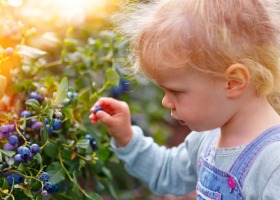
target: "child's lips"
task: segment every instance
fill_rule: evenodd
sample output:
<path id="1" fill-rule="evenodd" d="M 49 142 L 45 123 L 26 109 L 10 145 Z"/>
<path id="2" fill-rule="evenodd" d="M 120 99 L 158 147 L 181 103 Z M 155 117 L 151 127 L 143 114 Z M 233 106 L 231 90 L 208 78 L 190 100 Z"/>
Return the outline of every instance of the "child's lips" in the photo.
<path id="1" fill-rule="evenodd" d="M 179 120 L 179 123 L 182 125 L 186 125 L 185 121 L 181 120 Z"/>

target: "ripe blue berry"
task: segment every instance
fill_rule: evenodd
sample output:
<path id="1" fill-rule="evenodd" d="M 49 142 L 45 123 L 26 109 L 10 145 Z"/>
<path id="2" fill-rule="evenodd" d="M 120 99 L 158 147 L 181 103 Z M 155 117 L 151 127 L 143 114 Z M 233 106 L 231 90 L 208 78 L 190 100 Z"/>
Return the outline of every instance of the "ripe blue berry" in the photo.
<path id="1" fill-rule="evenodd" d="M 9 143 L 14 146 L 14 145 L 18 144 L 18 137 L 14 135 L 11 135 L 9 138 Z"/>
<path id="2" fill-rule="evenodd" d="M 21 156 L 20 154 L 16 154 L 14 157 L 14 161 L 17 163 L 20 163 L 24 161 L 24 160 Z"/>
<path id="3" fill-rule="evenodd" d="M 9 126 L 5 124 L 4 123 L 1 127 L 1 132 L 4 133 L 8 133 L 9 131 Z"/>
<path id="4" fill-rule="evenodd" d="M 33 118 L 27 121 L 27 125 L 28 127 L 32 127 L 38 120 L 35 118 Z"/>
<path id="5" fill-rule="evenodd" d="M 6 179 L 9 185 L 12 186 L 14 182 L 15 185 L 16 184 L 23 183 L 24 181 L 24 177 L 22 175 L 15 173 L 12 174 L 6 177 Z"/>
<path id="6" fill-rule="evenodd" d="M 47 189 L 48 193 L 54 193 L 58 191 L 58 186 L 53 184 L 51 188 L 48 190 Z"/>
<path id="7" fill-rule="evenodd" d="M 52 134 L 53 132 L 53 127 L 48 124 L 47 123 L 46 128 L 48 135 Z"/>
<path id="8" fill-rule="evenodd" d="M 28 159 L 30 153 L 30 149 L 27 147 L 22 147 L 21 151 L 19 153 L 23 159 Z"/>
<path id="9" fill-rule="evenodd" d="M 93 136 L 89 135 L 91 134 L 86 134 L 85 137 L 85 139 L 87 139 L 91 141 L 94 140 Z"/>
<path id="10" fill-rule="evenodd" d="M 31 117 L 31 113 L 28 111 L 25 110 L 21 112 L 21 117 L 24 118 L 25 117 L 26 118 Z"/>
<path id="11" fill-rule="evenodd" d="M 49 192 L 53 186 L 54 185 L 50 182 L 48 181 L 44 183 L 43 190 L 45 190 Z"/>
<path id="12" fill-rule="evenodd" d="M 15 130 L 15 125 L 13 124 L 8 124 L 9 133 L 10 131 L 11 133 L 15 131 L 16 129 Z"/>
<path id="13" fill-rule="evenodd" d="M 62 123 L 60 119 L 54 119 L 54 122 L 52 126 L 53 128 L 53 130 L 58 130 L 62 128 Z"/>
<path id="14" fill-rule="evenodd" d="M 99 150 L 98 149 L 98 148 L 97 144 L 95 140 L 91 140 L 93 141 L 89 141 L 91 142 L 89 143 L 93 151 Z"/>
<path id="15" fill-rule="evenodd" d="M 3 148 L 5 150 L 13 151 L 14 150 L 14 146 L 9 143 L 6 143 Z"/>
<path id="16" fill-rule="evenodd" d="M 34 99 L 38 101 L 38 102 L 42 102 L 43 100 L 43 99 L 42 95 L 38 93 L 33 91 L 33 93 L 32 91 L 29 95 L 29 99 Z"/>
<path id="17" fill-rule="evenodd" d="M 34 144 L 31 145 L 30 149 L 31 153 L 35 154 L 39 152 L 40 152 L 41 149 L 39 145 L 34 143 Z"/>
<path id="18" fill-rule="evenodd" d="M 35 130 L 39 130 L 43 127 L 43 123 L 39 121 L 38 121 L 34 123 L 31 128 Z"/>
<path id="19" fill-rule="evenodd" d="M 39 177 L 40 180 L 48 182 L 50 177 L 48 173 L 47 172 L 43 172 Z"/>
<path id="20" fill-rule="evenodd" d="M 95 113 L 96 113 L 101 110 L 103 110 L 103 107 L 101 106 L 96 106 L 93 111 Z"/>

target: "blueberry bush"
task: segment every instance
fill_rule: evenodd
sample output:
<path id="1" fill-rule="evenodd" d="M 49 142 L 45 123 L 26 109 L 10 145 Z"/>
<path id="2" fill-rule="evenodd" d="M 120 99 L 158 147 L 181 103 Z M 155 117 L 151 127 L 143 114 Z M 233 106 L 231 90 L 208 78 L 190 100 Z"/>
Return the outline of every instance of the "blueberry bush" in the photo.
<path id="1" fill-rule="evenodd" d="M 128 42 L 112 31 L 107 17 L 118 8 L 116 1 L 111 1 L 110 7 L 107 3 L 100 14 L 97 9 L 94 16 L 81 15 L 82 21 L 76 21 L 78 13 L 74 13 L 74 22 L 64 21 L 55 15 L 50 15 L 43 5 L 43 10 L 39 10 L 41 16 L 44 9 L 49 14 L 47 18 L 36 18 L 36 10 L 33 4 L 37 1 L 0 0 L 0 24 L 3 29 L 0 33 L 0 197 L 5 200 L 20 199 L 76 199 L 133 199 L 133 195 L 140 196 L 148 193 L 143 185 L 127 175 L 124 171 L 122 165 L 112 152 L 110 148 L 110 139 L 103 124 L 92 125 L 89 120 L 89 110 L 97 99 L 102 96 L 109 96 L 130 102 L 132 114 L 132 123 L 140 125 L 146 130 L 150 130 L 158 142 L 163 144 L 167 136 L 166 129 L 162 125 L 168 123 L 168 118 L 162 123 L 158 122 L 168 113 L 160 108 L 161 93 L 151 84 L 147 84 L 146 79 L 131 80 L 122 67 L 129 64 L 127 52 Z M 149 131 L 144 134 L 151 135 Z"/>

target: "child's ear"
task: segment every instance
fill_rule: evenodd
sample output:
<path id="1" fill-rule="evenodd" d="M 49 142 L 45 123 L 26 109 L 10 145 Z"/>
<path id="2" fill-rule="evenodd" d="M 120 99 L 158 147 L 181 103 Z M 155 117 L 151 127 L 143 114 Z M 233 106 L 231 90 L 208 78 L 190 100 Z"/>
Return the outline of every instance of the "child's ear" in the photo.
<path id="1" fill-rule="evenodd" d="M 244 93 L 247 89 L 249 85 L 250 78 L 250 74 L 246 66 L 245 66 L 241 64 L 234 64 L 230 66 L 229 66 L 226 71 L 225 73 L 226 79 L 226 88 L 227 96 L 230 98 L 234 98 L 238 97 Z"/>

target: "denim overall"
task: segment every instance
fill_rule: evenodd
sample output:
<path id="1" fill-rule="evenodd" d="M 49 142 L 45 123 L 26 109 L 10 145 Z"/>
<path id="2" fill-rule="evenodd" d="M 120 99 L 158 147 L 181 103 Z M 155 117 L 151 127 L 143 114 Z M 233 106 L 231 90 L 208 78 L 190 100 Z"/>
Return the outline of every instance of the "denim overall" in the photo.
<path id="1" fill-rule="evenodd" d="M 204 152 L 201 157 L 199 163 L 199 173 L 198 180 L 196 188 L 198 200 L 244 200 L 245 198 L 242 189 L 243 184 L 244 180 L 254 161 L 263 149 L 270 144 L 277 141 L 280 141 L 280 126 L 274 126 L 264 132 L 245 148 L 236 160 L 231 167 L 228 172 L 219 169 L 209 163 L 206 159 L 210 153 L 215 140 L 219 133 L 214 133 L 208 144 L 205 148 Z"/>

